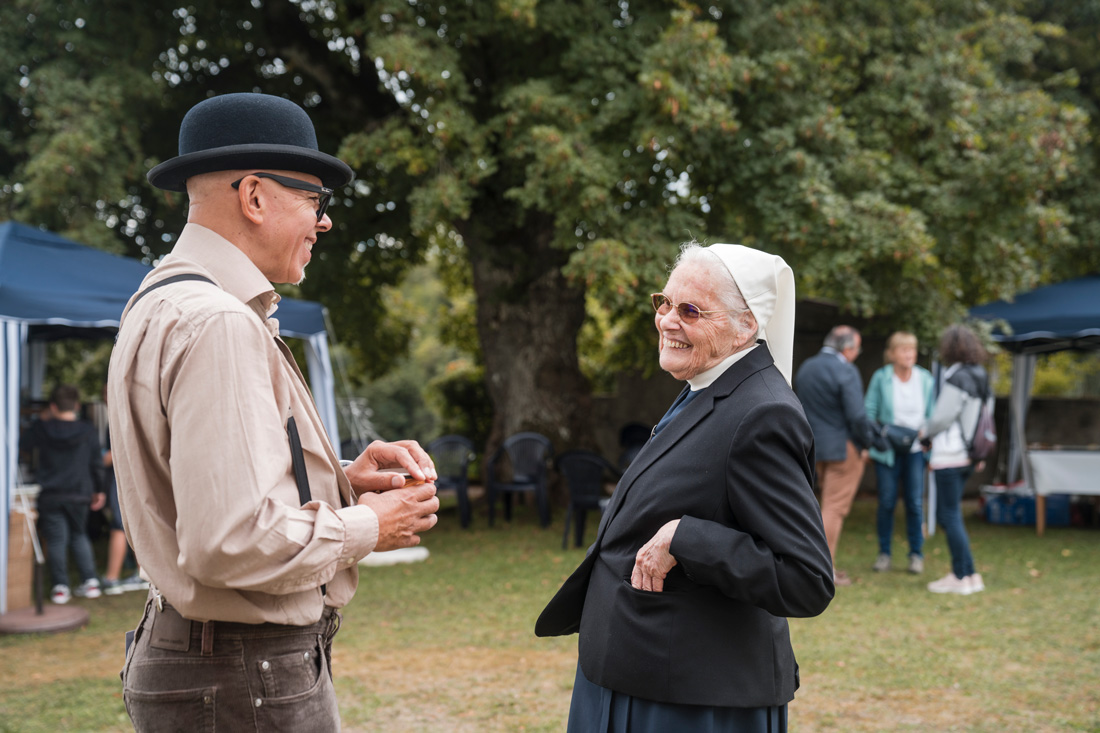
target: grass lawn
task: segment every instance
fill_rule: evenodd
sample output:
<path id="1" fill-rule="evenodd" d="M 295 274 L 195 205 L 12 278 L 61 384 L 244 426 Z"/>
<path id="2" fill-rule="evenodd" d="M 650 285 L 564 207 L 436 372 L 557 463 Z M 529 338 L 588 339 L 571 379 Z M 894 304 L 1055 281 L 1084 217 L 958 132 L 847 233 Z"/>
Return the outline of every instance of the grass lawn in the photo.
<path id="1" fill-rule="evenodd" d="M 795 650 L 801 666 L 802 686 L 790 707 L 791 731 L 1100 731 L 1100 600 L 1096 580 L 1100 564 L 1100 530 L 1050 529 L 1039 539 L 1032 528 L 987 525 L 967 511 L 973 551 L 988 590 L 970 597 L 933 595 L 923 585 L 949 571 L 949 557 L 942 532 L 926 543 L 927 572 L 917 579 L 901 570 L 906 551 L 899 508 L 894 573 L 876 574 L 868 569 L 877 552 L 873 501 L 860 499 L 846 525 L 839 564 L 856 578 L 819 618 L 791 621 Z M 533 507 L 518 507 L 514 523 L 489 529 L 481 506 L 469 531 L 460 530 L 454 511 L 444 510 L 440 525 L 424 538 L 432 557 L 422 564 L 362 569 L 360 591 L 347 609 L 335 646 L 334 667 L 345 731 L 564 731 L 576 660 L 576 637 L 542 640 L 532 636 L 533 622 L 543 605 L 583 556 L 583 549 L 561 550 L 562 511 L 548 531 L 538 529 Z M 88 627 L 61 635 L 0 637 L 0 731 L 130 731 L 121 698 L 122 637 L 141 615 L 143 593 L 78 602 L 92 613 Z"/>

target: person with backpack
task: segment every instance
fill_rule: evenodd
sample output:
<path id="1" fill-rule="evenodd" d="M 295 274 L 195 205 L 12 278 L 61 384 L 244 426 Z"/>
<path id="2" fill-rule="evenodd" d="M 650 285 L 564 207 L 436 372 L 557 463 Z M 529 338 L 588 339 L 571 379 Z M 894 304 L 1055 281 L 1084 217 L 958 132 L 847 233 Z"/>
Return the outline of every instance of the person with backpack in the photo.
<path id="1" fill-rule="evenodd" d="M 966 482 L 983 458 L 974 453 L 975 434 L 981 420 L 983 409 L 992 393 L 987 373 L 982 364 L 988 360 L 988 354 L 975 333 L 964 325 L 952 325 L 943 332 L 939 346 L 940 363 L 947 365 L 941 374 L 938 394 L 932 414 L 921 430 L 922 438 L 931 439 L 930 466 L 934 474 L 936 490 L 936 520 L 945 532 L 952 560 L 952 571 L 942 578 L 927 585 L 930 592 L 966 595 L 984 591 L 982 575 L 976 571 L 961 509 L 961 499 Z"/>

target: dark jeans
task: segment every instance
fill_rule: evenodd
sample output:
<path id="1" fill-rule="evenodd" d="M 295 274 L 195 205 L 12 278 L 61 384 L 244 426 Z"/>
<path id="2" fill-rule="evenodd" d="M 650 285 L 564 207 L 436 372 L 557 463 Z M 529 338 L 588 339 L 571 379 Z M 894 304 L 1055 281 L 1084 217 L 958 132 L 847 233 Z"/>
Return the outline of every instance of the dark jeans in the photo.
<path id="1" fill-rule="evenodd" d="M 85 503 L 62 503 L 58 504 L 45 504 L 39 509 L 37 523 L 39 535 L 46 546 L 47 561 L 53 585 L 69 585 L 68 552 L 71 548 L 82 582 L 95 578 L 96 572 L 92 546 L 87 533 L 87 523 L 89 512 L 89 505 Z"/>
<path id="2" fill-rule="evenodd" d="M 936 520 L 945 532 L 952 560 L 952 571 L 957 578 L 967 577 L 975 572 L 973 559 L 961 512 L 961 500 L 964 487 L 973 470 L 972 466 L 940 469 L 934 471 L 937 495 Z"/>
<path id="3" fill-rule="evenodd" d="M 210 622 L 209 638 L 204 641 L 204 624 L 183 619 L 167 605 L 161 612 L 150 599 L 129 651 L 122 674 L 124 704 L 138 733 L 166 731 L 338 731 L 341 723 L 331 673 L 331 642 L 339 625 L 339 614 L 329 608 L 317 624 L 301 627 L 279 625 Z"/>
<path id="4" fill-rule="evenodd" d="M 924 451 L 908 452 L 895 451 L 894 466 L 888 466 L 878 461 L 874 461 L 877 483 L 878 498 L 877 527 L 880 553 L 890 555 L 895 513 L 900 486 L 905 509 L 906 531 L 910 555 L 922 556 L 923 536 L 922 532 L 924 476 L 926 462 Z"/>

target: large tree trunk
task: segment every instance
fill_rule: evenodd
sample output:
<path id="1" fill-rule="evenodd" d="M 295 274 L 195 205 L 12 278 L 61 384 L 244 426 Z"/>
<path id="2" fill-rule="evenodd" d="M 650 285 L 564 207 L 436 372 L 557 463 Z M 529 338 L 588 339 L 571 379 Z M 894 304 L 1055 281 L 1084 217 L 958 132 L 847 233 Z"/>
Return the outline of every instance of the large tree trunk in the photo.
<path id="1" fill-rule="evenodd" d="M 550 245 L 552 223 L 547 219 L 493 238 L 497 241 L 478 241 L 477 235 L 467 236 L 477 301 L 477 327 L 485 365 L 487 386 L 494 408 L 493 426 L 486 449 L 492 451 L 512 433 L 527 430 L 539 432 L 552 439 L 556 450 L 594 446 L 590 418 L 591 397 L 589 384 L 580 371 L 576 349 L 576 338 L 585 316 L 584 285 L 569 283 L 560 271 L 569 254 Z"/>

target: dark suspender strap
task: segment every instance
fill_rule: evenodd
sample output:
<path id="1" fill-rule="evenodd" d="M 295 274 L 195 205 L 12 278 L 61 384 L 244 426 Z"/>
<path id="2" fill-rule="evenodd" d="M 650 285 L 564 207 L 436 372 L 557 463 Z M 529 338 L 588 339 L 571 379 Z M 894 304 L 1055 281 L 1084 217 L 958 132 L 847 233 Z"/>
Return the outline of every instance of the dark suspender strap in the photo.
<path id="1" fill-rule="evenodd" d="M 288 418 L 286 427 L 290 443 L 292 459 L 292 464 L 301 504 L 304 505 L 311 500 L 311 493 L 299 434 L 296 425 L 295 418 L 292 416 Z"/>
<path id="2" fill-rule="evenodd" d="M 290 416 L 287 421 L 287 431 L 291 448 L 292 464 L 299 495 L 300 502 L 303 506 L 311 500 L 311 494 L 302 447 L 294 416 Z M 322 583 L 321 588 L 322 596 L 327 593 L 327 585 Z"/>
<path id="3" fill-rule="evenodd" d="M 211 279 L 202 275 L 185 273 L 166 278 L 146 288 L 137 295 L 131 305 L 131 308 L 142 298 L 151 291 L 167 285 L 182 281 L 201 281 L 215 284 Z"/>
<path id="4" fill-rule="evenodd" d="M 289 438 L 292 456 L 292 463 L 301 504 L 307 504 L 311 499 L 311 495 L 301 442 L 293 415 L 288 420 L 286 428 Z M 185 273 L 166 278 L 150 286 L 139 293 L 132 303 L 131 307 L 152 290 L 181 281 L 201 281 L 215 284 L 211 279 L 202 275 L 191 273 Z"/>
<path id="5" fill-rule="evenodd" d="M 294 417 L 288 417 L 286 428 L 290 444 L 292 459 L 292 464 L 300 500 L 302 506 L 312 500 L 301 442 Z M 213 280 L 202 275 L 190 273 L 185 273 L 166 278 L 142 290 L 134 299 L 130 306 L 131 308 L 143 297 L 150 292 L 158 288 L 181 281 L 200 281 L 215 284 Z M 320 589 L 325 593 L 326 588 L 323 584 Z"/>

